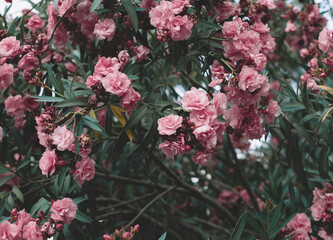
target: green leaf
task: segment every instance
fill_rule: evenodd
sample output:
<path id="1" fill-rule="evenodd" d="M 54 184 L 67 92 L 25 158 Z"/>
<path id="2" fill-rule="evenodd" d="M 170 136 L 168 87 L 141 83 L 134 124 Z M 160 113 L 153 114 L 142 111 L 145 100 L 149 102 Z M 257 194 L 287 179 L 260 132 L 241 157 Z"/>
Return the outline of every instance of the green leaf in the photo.
<path id="1" fill-rule="evenodd" d="M 212 22 L 207 21 L 200 19 L 199 19 L 197 24 L 196 27 L 206 29 L 221 29 L 221 26 L 218 25 Z"/>
<path id="2" fill-rule="evenodd" d="M 15 177 L 15 176 L 16 175 L 13 174 L 9 175 L 5 177 L 0 180 L 0 187 L 4 185 L 7 181 Z"/>
<path id="3" fill-rule="evenodd" d="M 76 214 L 76 219 L 79 221 L 86 223 L 91 223 L 92 221 L 92 219 L 90 217 L 83 213 L 79 210 L 78 210 Z"/>
<path id="4" fill-rule="evenodd" d="M 59 83 L 54 74 L 50 66 L 51 65 L 47 65 L 48 73 L 48 80 L 50 80 L 50 81 L 55 88 L 56 91 L 60 93 L 62 93 Z"/>
<path id="5" fill-rule="evenodd" d="M 132 114 L 130 118 L 126 124 L 123 131 L 125 131 L 132 128 L 138 124 L 146 114 L 148 110 L 149 109 L 145 106 L 142 107 L 133 113 Z"/>
<path id="6" fill-rule="evenodd" d="M 69 167 L 64 167 L 62 168 L 61 169 L 58 174 L 56 183 L 59 190 L 61 190 L 63 186 L 66 175 L 67 171 L 68 173 Z"/>
<path id="7" fill-rule="evenodd" d="M 165 240 L 167 235 L 167 232 L 166 232 L 160 236 L 158 240 Z"/>
<path id="8" fill-rule="evenodd" d="M 247 212 L 244 212 L 240 217 L 237 222 L 235 227 L 229 239 L 232 240 L 239 240 L 242 234 L 245 224 L 246 220 Z"/>
<path id="9" fill-rule="evenodd" d="M 25 161 L 20 165 L 19 166 L 16 170 L 16 172 L 17 172 L 24 167 L 30 163 L 30 161 L 26 161 L 28 160 Z"/>
<path id="10" fill-rule="evenodd" d="M 269 238 L 270 239 L 275 239 L 277 233 L 286 225 L 294 218 L 297 213 L 295 213 L 290 216 L 284 221 L 283 222 L 278 228 L 276 228 L 270 233 Z"/>
<path id="11" fill-rule="evenodd" d="M 96 8 L 100 5 L 103 0 L 94 0 L 94 1 L 91 6 L 90 11 L 90 13 L 94 12 Z"/>
<path id="12" fill-rule="evenodd" d="M 12 188 L 12 191 L 17 197 L 21 202 L 22 203 L 24 203 L 24 197 L 21 191 L 15 186 Z"/>
<path id="13" fill-rule="evenodd" d="M 328 156 L 329 152 L 329 148 L 326 146 L 325 146 L 321 149 L 318 160 L 319 169 L 319 173 L 322 178 L 329 178 L 328 173 L 329 167 L 328 165 L 329 161 Z"/>
<path id="14" fill-rule="evenodd" d="M 294 212 L 295 212 L 296 209 L 295 196 L 294 186 L 292 182 L 289 182 L 289 191 L 291 206 L 291 211 Z"/>
<path id="15" fill-rule="evenodd" d="M 31 216 L 33 216 L 42 208 L 46 205 L 48 205 L 49 202 L 45 199 L 43 197 L 39 199 L 32 207 L 30 212 Z"/>
<path id="16" fill-rule="evenodd" d="M 29 97 L 36 98 L 35 102 L 36 101 L 41 102 L 60 102 L 64 100 L 64 99 L 59 97 L 45 96 L 31 96 Z"/>
<path id="17" fill-rule="evenodd" d="M 82 196 L 72 199 L 76 205 L 77 205 L 82 202 L 88 199 L 85 198 L 87 197 Z"/>
<path id="18" fill-rule="evenodd" d="M 101 133 L 102 135 L 107 137 L 108 136 L 104 129 L 104 128 L 101 127 L 98 123 L 90 121 L 88 117 L 87 118 L 87 114 L 83 119 L 84 119 L 84 124 L 93 129 L 94 130 L 95 130 Z"/>
<path id="19" fill-rule="evenodd" d="M 63 101 L 56 104 L 55 106 L 58 107 L 74 107 L 79 106 L 84 107 L 88 106 L 87 102 L 87 98 L 83 97 L 84 98 L 75 98 L 63 100 Z"/>
<path id="20" fill-rule="evenodd" d="M 137 15 L 134 7 L 131 1 L 132 0 L 120 0 L 122 4 L 126 10 L 129 16 L 135 30 L 136 31 L 138 30 L 139 24 Z"/>

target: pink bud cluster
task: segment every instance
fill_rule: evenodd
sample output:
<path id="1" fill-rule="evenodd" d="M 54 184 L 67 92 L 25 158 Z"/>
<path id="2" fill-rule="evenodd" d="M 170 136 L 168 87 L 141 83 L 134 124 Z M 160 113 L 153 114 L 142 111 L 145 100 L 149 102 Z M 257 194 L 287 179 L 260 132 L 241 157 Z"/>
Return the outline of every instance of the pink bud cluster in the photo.
<path id="1" fill-rule="evenodd" d="M 139 224 L 138 224 L 133 227 L 132 226 L 127 229 L 127 231 L 123 228 L 122 228 L 119 230 L 115 230 L 114 233 L 110 235 L 106 234 L 103 235 L 103 239 L 106 240 L 117 240 L 115 239 L 124 240 L 132 240 L 134 236 L 139 230 Z"/>
<path id="2" fill-rule="evenodd" d="M 158 5 L 150 9 L 149 14 L 151 26 L 152 25 L 157 28 L 157 36 L 160 41 L 163 42 L 167 41 L 169 35 L 173 41 L 181 41 L 187 39 L 191 36 L 195 20 L 192 16 L 184 15 L 180 15 L 185 9 L 191 7 L 189 0 L 173 0 L 172 2 L 164 0 L 162 0 Z"/>
<path id="3" fill-rule="evenodd" d="M 95 97 L 97 101 L 99 97 L 106 99 L 110 93 L 115 95 L 120 98 L 120 104 L 130 115 L 135 107 L 135 105 L 140 99 L 140 94 L 134 90 L 131 86 L 131 80 L 126 75 L 119 70 L 124 67 L 129 61 L 129 54 L 124 50 L 119 53 L 118 58 L 114 57 L 113 58 L 107 57 L 101 57 L 95 66 L 93 75 L 88 77 L 86 81 L 87 86 L 92 89 L 95 93 L 94 97 Z"/>
<path id="4" fill-rule="evenodd" d="M 13 209 L 11 213 L 11 217 L 10 221 L 7 220 L 0 223 L 0 235 L 2 239 L 15 240 L 43 240 L 51 237 L 64 228 L 64 224 L 70 224 L 72 220 L 76 218 L 77 207 L 73 200 L 69 198 L 65 198 L 61 200 L 54 201 L 50 209 L 51 213 L 49 217 L 42 211 L 35 217 L 37 218 L 32 218 L 31 215 L 23 210 L 17 212 L 16 208 Z"/>
<path id="5" fill-rule="evenodd" d="M 75 145 L 75 138 L 74 133 L 65 126 L 61 126 L 56 123 L 57 115 L 57 111 L 51 106 L 46 112 L 35 118 L 37 124 L 36 128 L 40 144 L 46 148 L 39 162 L 39 166 L 43 175 L 50 176 L 55 172 L 57 168 L 61 168 L 65 166 L 71 167 L 72 171 L 71 171 L 75 176 L 75 178 L 80 186 L 86 181 L 93 179 L 95 174 L 95 161 L 88 156 L 91 152 L 91 141 L 88 135 L 83 134 L 78 137 L 79 145 L 79 155 L 82 160 L 80 161 L 72 159 L 68 159 L 67 161 L 60 156 L 64 151 L 68 151 L 74 153 L 76 152 Z"/>
<path id="6" fill-rule="evenodd" d="M 321 189 L 315 188 L 313 191 L 314 196 L 310 210 L 314 221 L 320 222 L 322 227 L 319 230 L 318 235 L 324 239 L 333 239 L 333 233 L 332 229 L 333 223 L 333 187 L 330 183 L 326 183 L 326 188 Z"/>

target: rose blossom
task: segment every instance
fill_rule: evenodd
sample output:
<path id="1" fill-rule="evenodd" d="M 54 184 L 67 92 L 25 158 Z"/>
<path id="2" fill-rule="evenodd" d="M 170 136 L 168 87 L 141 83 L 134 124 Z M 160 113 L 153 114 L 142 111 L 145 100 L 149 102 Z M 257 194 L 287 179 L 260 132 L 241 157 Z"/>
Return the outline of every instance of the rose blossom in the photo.
<path id="1" fill-rule="evenodd" d="M 333 31 L 328 29 L 325 27 L 320 33 L 318 39 L 318 45 L 321 50 L 325 53 L 325 52 L 329 53 L 333 53 Z"/>
<path id="2" fill-rule="evenodd" d="M 185 147 L 183 143 L 180 141 L 175 142 L 175 141 L 170 142 L 166 140 L 160 144 L 159 145 L 160 150 L 161 148 L 162 153 L 166 155 L 167 157 L 172 158 L 177 154 L 181 154 L 185 151 Z"/>
<path id="3" fill-rule="evenodd" d="M 297 229 L 301 229 L 307 231 L 305 232 L 312 233 L 311 222 L 307 215 L 303 213 L 299 213 L 287 224 L 287 228 L 295 230 Z"/>
<path id="4" fill-rule="evenodd" d="M 92 159 L 88 157 L 84 157 L 82 161 L 77 161 L 76 164 L 76 169 L 74 173 L 75 175 L 74 179 L 77 179 L 79 186 L 83 186 L 81 185 L 86 181 L 88 181 L 94 178 L 95 173 L 95 169 L 94 164 L 95 166 L 95 161 Z"/>
<path id="5" fill-rule="evenodd" d="M 29 223 L 24 226 L 22 232 L 23 230 L 23 239 L 28 240 L 42 240 L 44 239 L 42 233 L 41 233 L 39 228 L 36 222 L 34 221 L 30 221 Z"/>
<path id="6" fill-rule="evenodd" d="M 4 38 L 1 42 L 0 40 L 0 58 L 3 57 L 7 57 L 11 59 L 18 55 L 18 51 L 20 47 L 20 41 L 15 39 L 17 38 L 15 36 L 11 36 L 11 37 Z"/>
<path id="7" fill-rule="evenodd" d="M 101 57 L 97 63 L 94 68 L 95 69 L 95 73 L 97 73 L 101 75 L 106 75 L 110 73 L 118 71 L 121 65 L 116 57 L 112 58 L 108 57 L 109 58 Z"/>
<path id="8" fill-rule="evenodd" d="M 158 130 L 160 135 L 170 135 L 174 134 L 179 127 L 181 127 L 183 119 L 183 118 L 177 115 L 175 115 L 171 114 L 171 115 L 158 119 Z"/>
<path id="9" fill-rule="evenodd" d="M 190 37 L 192 33 L 193 22 L 190 20 L 189 19 L 187 15 L 183 16 L 177 16 L 171 19 L 171 20 L 168 27 L 170 31 L 170 35 L 173 40 L 176 41 L 181 41 L 186 39 Z"/>
<path id="10" fill-rule="evenodd" d="M 31 52 L 27 54 L 23 56 L 23 57 L 18 63 L 18 67 L 26 71 L 30 71 L 39 66 L 39 60 L 33 52 Z"/>
<path id="11" fill-rule="evenodd" d="M 211 125 L 213 121 L 217 118 L 217 114 L 214 105 L 209 105 L 204 108 L 205 109 L 199 110 L 192 110 L 190 113 L 190 119 L 195 125 L 197 127 L 205 125 Z"/>
<path id="12" fill-rule="evenodd" d="M 10 96 L 4 101 L 7 114 L 12 117 L 16 116 L 23 115 L 25 110 L 26 109 L 22 99 L 22 97 L 21 95 L 18 95 L 14 96 Z"/>
<path id="13" fill-rule="evenodd" d="M 39 167 L 41 170 L 43 175 L 47 176 L 47 177 L 52 175 L 55 172 L 56 168 L 57 154 L 56 156 L 55 150 L 51 151 L 50 150 L 46 150 L 42 155 L 42 156 L 39 162 Z"/>
<path id="14" fill-rule="evenodd" d="M 14 240 L 18 239 L 22 239 L 21 234 L 21 228 L 19 225 L 8 223 L 10 222 L 6 220 L 0 223 L 0 235 L 3 240 L 16 239 Z"/>
<path id="15" fill-rule="evenodd" d="M 93 76 L 89 76 L 86 80 L 86 84 L 88 88 L 93 88 L 91 87 L 101 81 L 102 77 L 98 74 L 94 74 Z"/>
<path id="16" fill-rule="evenodd" d="M 172 11 L 176 14 L 180 14 L 183 10 L 185 7 L 189 7 L 191 6 L 190 4 L 190 0 L 173 0 L 172 3 Z"/>
<path id="17" fill-rule="evenodd" d="M 118 57 L 119 60 L 122 66 L 124 66 L 129 62 L 130 58 L 130 56 L 126 50 L 123 50 L 119 52 Z"/>
<path id="18" fill-rule="evenodd" d="M 205 108 L 209 103 L 209 100 L 207 95 L 205 91 L 201 90 L 196 89 L 198 88 L 192 87 L 191 90 L 185 92 L 183 99 L 181 101 L 183 109 L 190 111 L 195 110 L 201 110 Z"/>
<path id="19" fill-rule="evenodd" d="M 247 90 L 250 92 L 254 92 L 255 90 L 260 89 L 260 88 L 268 83 L 268 79 L 267 76 L 261 75 L 256 71 L 252 68 L 247 66 L 244 66 L 241 71 L 239 75 L 239 80 L 238 85 L 240 89 L 244 91 Z"/>
<path id="20" fill-rule="evenodd" d="M 54 131 L 52 135 L 53 144 L 56 145 L 58 150 L 62 151 L 67 150 L 71 150 L 73 143 L 74 145 L 75 138 L 73 132 L 67 129 L 66 126 L 60 127 L 59 125 Z"/>
<path id="21" fill-rule="evenodd" d="M 45 22 L 37 15 L 33 15 L 29 20 L 26 26 L 27 28 L 33 32 L 36 32 L 37 30 L 42 28 L 45 24 Z"/>
<path id="22" fill-rule="evenodd" d="M 325 210 L 322 200 L 320 200 L 316 202 L 310 207 L 311 215 L 315 221 L 319 221 L 325 217 Z"/>
<path id="23" fill-rule="evenodd" d="M 120 105 L 129 113 L 127 114 L 131 114 L 132 112 L 135 108 L 135 104 L 139 101 L 141 97 L 140 93 L 134 90 L 133 87 L 130 87 L 128 91 L 123 95 L 121 101 L 120 100 Z"/>
<path id="24" fill-rule="evenodd" d="M 13 65 L 4 63 L 6 64 L 2 65 L 0 65 L 0 89 L 3 90 L 4 90 L 8 87 L 13 83 L 13 76 L 14 70 Z"/>
<path id="25" fill-rule="evenodd" d="M 169 23 L 174 16 L 174 14 L 172 10 L 172 3 L 169 1 L 162 0 L 159 5 L 158 5 L 150 10 L 149 15 L 150 21 L 153 26 L 159 29 L 166 29 Z"/>
<path id="26" fill-rule="evenodd" d="M 101 79 L 102 84 L 106 91 L 116 95 L 116 96 L 120 97 L 124 95 L 128 90 L 130 85 L 131 85 L 131 80 L 128 78 L 126 74 L 122 73 L 123 72 L 115 71 L 117 72 L 110 73 L 105 77 Z"/>
<path id="27" fill-rule="evenodd" d="M 100 20 L 98 22 L 95 26 L 94 31 L 94 33 L 99 40 L 102 40 L 107 39 L 107 41 L 111 41 L 116 31 L 116 26 L 112 18 L 105 18 L 104 21 Z"/>
<path id="28" fill-rule="evenodd" d="M 142 45 L 134 47 L 135 56 L 135 60 L 136 62 L 140 62 L 148 58 L 147 57 L 147 56 L 150 52 L 149 48 L 146 47 Z"/>
<path id="29" fill-rule="evenodd" d="M 216 133 L 212 127 L 208 126 L 202 126 L 200 127 L 195 129 L 193 132 L 197 139 L 200 140 L 201 145 L 207 150 L 208 150 L 212 149 L 216 147 L 217 140 Z"/>
<path id="30" fill-rule="evenodd" d="M 50 209 L 50 211 L 53 213 L 49 216 L 57 223 L 59 222 L 63 222 L 66 224 L 70 224 L 76 217 L 77 206 L 72 199 L 68 198 L 63 198 L 62 200 L 58 200 L 54 202 L 53 203 Z"/>

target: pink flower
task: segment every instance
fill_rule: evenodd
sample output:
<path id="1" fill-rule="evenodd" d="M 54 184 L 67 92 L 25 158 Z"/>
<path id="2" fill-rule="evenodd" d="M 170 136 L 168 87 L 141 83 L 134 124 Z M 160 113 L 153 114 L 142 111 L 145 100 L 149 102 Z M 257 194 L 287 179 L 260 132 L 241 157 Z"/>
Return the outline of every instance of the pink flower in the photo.
<path id="1" fill-rule="evenodd" d="M 311 224 L 311 222 L 307 215 L 303 213 L 299 213 L 287 224 L 287 228 L 294 230 L 299 229 L 301 229 L 309 233 L 313 232 L 312 231 Z"/>
<path id="2" fill-rule="evenodd" d="M 268 8 L 268 9 L 272 9 L 276 8 L 276 6 L 274 2 L 274 0 L 257 0 L 257 4 L 258 2 L 259 4 L 264 6 Z"/>
<path id="3" fill-rule="evenodd" d="M 261 54 L 251 54 L 249 55 L 251 59 L 254 63 L 256 70 L 260 72 L 266 67 L 267 61 L 267 57 L 263 54 L 259 53 Z"/>
<path id="4" fill-rule="evenodd" d="M 3 129 L 0 125 L 0 144 L 2 142 L 3 138 Z"/>
<path id="5" fill-rule="evenodd" d="M 71 6 L 73 4 L 73 0 L 66 0 L 62 1 L 62 2 L 58 10 L 59 10 L 59 16 L 62 17 Z M 70 14 L 66 13 L 69 14 L 65 16 L 67 16 Z"/>
<path id="6" fill-rule="evenodd" d="M 212 103 L 215 107 L 216 112 L 217 116 L 219 116 L 226 111 L 227 107 L 227 98 L 225 94 L 220 92 L 216 93 L 213 93 L 213 98 Z"/>
<path id="7" fill-rule="evenodd" d="M 192 33 L 193 22 L 190 20 L 189 19 L 187 15 L 183 16 L 177 16 L 171 19 L 171 20 L 168 27 L 170 31 L 170 35 L 173 40 L 176 41 L 181 41 L 186 39 L 190 37 Z"/>
<path id="8" fill-rule="evenodd" d="M 45 23 L 38 15 L 33 15 L 29 20 L 26 26 L 27 28 L 33 32 L 35 32 L 43 27 L 44 27 Z"/>
<path id="9" fill-rule="evenodd" d="M 227 110 L 223 116 L 223 117 L 229 124 L 233 129 L 238 129 L 241 127 L 244 117 L 242 114 L 242 110 L 236 105 L 231 108 Z"/>
<path id="10" fill-rule="evenodd" d="M 13 83 L 13 76 L 14 70 L 13 65 L 4 63 L 6 64 L 2 65 L 0 65 L 0 89 L 3 90 L 4 90 L 8 87 Z"/>
<path id="11" fill-rule="evenodd" d="M 142 0 L 141 5 L 140 3 L 140 7 L 148 10 L 149 12 L 152 8 L 156 7 L 157 3 L 155 0 Z"/>
<path id="12" fill-rule="evenodd" d="M 83 186 L 81 185 L 86 181 L 88 181 L 94 178 L 95 173 L 95 169 L 94 164 L 95 166 L 95 161 L 92 159 L 86 156 L 87 157 L 84 157 L 82 161 L 77 161 L 76 164 L 76 169 L 74 173 L 75 175 L 74 179 L 77 179 L 79 186 Z"/>
<path id="13" fill-rule="evenodd" d="M 66 224 L 70 224 L 76 217 L 77 206 L 72 199 L 68 198 L 63 198 L 62 200 L 58 200 L 54 202 L 53 203 L 50 210 L 52 213 L 50 217 L 57 223 L 59 222 L 63 222 Z"/>
<path id="14" fill-rule="evenodd" d="M 9 221 L 6 220 L 0 223 L 0 236 L 2 240 L 17 240 L 22 239 L 21 232 L 21 227 L 18 225 L 14 224 L 10 224 Z"/>
<path id="15" fill-rule="evenodd" d="M 310 208 L 311 214 L 313 218 L 315 221 L 319 221 L 325 217 L 325 210 L 322 200 L 320 200 L 313 203 L 313 204 Z"/>
<path id="16" fill-rule="evenodd" d="M 91 87 L 101 81 L 102 78 L 101 75 L 97 74 L 92 75 L 94 76 L 89 76 L 86 80 L 86 84 L 88 88 L 93 88 Z"/>
<path id="17" fill-rule="evenodd" d="M 94 68 L 95 69 L 95 73 L 97 73 L 101 75 L 106 75 L 110 73 L 117 72 L 119 69 L 121 65 L 118 60 L 117 58 L 109 58 L 101 57 L 97 63 Z"/>
<path id="18" fill-rule="evenodd" d="M 183 143 L 180 141 L 174 142 L 176 141 L 168 142 L 170 141 L 165 141 L 160 144 L 159 145 L 160 150 L 161 148 L 162 153 L 166 155 L 167 157 L 172 158 L 177 154 L 181 154 L 185 151 L 185 147 Z"/>
<path id="19" fill-rule="evenodd" d="M 151 24 L 152 25 L 159 29 L 167 29 L 169 23 L 174 16 L 174 14 L 172 10 L 172 3 L 169 1 L 162 0 L 159 5 L 154 8 L 151 9 L 149 13 L 150 20 Z"/>
<path id="20" fill-rule="evenodd" d="M 22 232 L 23 232 L 23 239 L 28 240 L 42 240 L 44 239 L 42 233 L 41 233 L 39 228 L 36 222 L 34 221 L 30 221 L 28 224 L 24 225 Z"/>
<path id="21" fill-rule="evenodd" d="M 293 240 L 311 240 L 311 239 L 306 231 L 302 229 L 297 229 L 291 233 L 290 236 L 293 235 L 290 239 Z"/>
<path id="22" fill-rule="evenodd" d="M 309 74 L 306 73 L 301 76 L 302 85 L 304 85 L 306 81 L 307 89 L 313 89 L 310 91 L 316 93 L 319 92 L 319 89 L 317 84 L 316 83 L 315 79 Z"/>
<path id="23" fill-rule="evenodd" d="M 195 153 L 196 154 L 192 156 L 192 161 L 197 164 L 203 166 L 207 165 L 208 162 L 211 158 L 212 160 L 213 155 L 211 153 L 199 151 Z"/>
<path id="24" fill-rule="evenodd" d="M 325 52 L 329 53 L 333 53 L 333 31 L 328 29 L 325 27 L 320 33 L 318 39 L 318 45 L 321 50 L 325 53 Z M 1 46 L 1 42 L 0 44 Z"/>
<path id="25" fill-rule="evenodd" d="M 212 127 L 206 126 L 203 126 L 196 128 L 193 132 L 197 139 L 200 140 L 201 145 L 207 150 L 210 150 L 216 147 L 217 142 L 217 138 L 216 133 Z"/>
<path id="26" fill-rule="evenodd" d="M 197 110 L 201 110 L 205 108 L 209 103 L 209 100 L 207 95 L 205 91 L 201 90 L 196 89 L 198 88 L 192 87 L 190 91 L 185 92 L 183 99 L 181 101 L 183 109 L 190 111 Z"/>
<path id="27" fill-rule="evenodd" d="M 139 101 L 140 101 L 141 96 L 139 92 L 137 92 L 132 88 L 134 87 L 130 87 L 128 91 L 123 95 L 121 101 L 120 100 L 120 105 L 129 113 L 127 114 L 131 114 L 132 112 L 135 108 L 135 104 Z"/>
<path id="28" fill-rule="evenodd" d="M 267 117 L 266 122 L 269 123 L 273 121 L 277 117 L 281 114 L 281 110 L 280 106 L 279 106 L 277 101 L 270 101 L 268 106 L 267 109 L 268 114 Z"/>
<path id="29" fill-rule="evenodd" d="M 284 31 L 287 32 L 296 32 L 298 31 L 298 27 L 297 26 L 293 21 L 289 20 L 287 23 L 286 27 Z"/>
<path id="30" fill-rule="evenodd" d="M 59 125 L 54 131 L 52 135 L 53 144 L 56 145 L 58 150 L 62 151 L 67 150 L 71 150 L 74 143 L 75 139 L 73 132 L 67 129 L 66 126 L 60 127 Z"/>
<path id="31" fill-rule="evenodd" d="M 177 132 L 175 131 L 182 126 L 182 124 L 183 118 L 177 115 L 175 115 L 171 114 L 171 115 L 158 119 L 158 130 L 160 135 L 171 135 Z"/>
<path id="32" fill-rule="evenodd" d="M 135 60 L 136 62 L 140 62 L 146 59 L 147 59 L 147 57 L 150 52 L 149 48 L 146 47 L 142 45 L 134 47 L 135 56 Z"/>
<path id="33" fill-rule="evenodd" d="M 316 187 L 315 188 L 313 191 L 313 193 L 314 197 L 312 202 L 315 203 L 315 202 L 320 200 L 324 197 L 323 196 L 322 190 L 321 190 Z"/>
<path id="34" fill-rule="evenodd" d="M 18 115 L 14 116 L 14 126 L 19 130 L 24 130 L 24 129 L 26 125 L 25 115 Z"/>
<path id="35" fill-rule="evenodd" d="M 313 58 L 308 62 L 308 66 L 311 68 L 318 68 L 318 59 L 317 58 Z"/>
<path id="36" fill-rule="evenodd" d="M 27 54 L 23 56 L 23 57 L 18 63 L 18 67 L 21 69 L 28 71 L 30 71 L 39 66 L 39 60 L 33 52 L 31 52 Z"/>
<path id="37" fill-rule="evenodd" d="M 322 239 L 327 240 L 333 240 L 333 233 L 330 233 L 326 232 L 323 228 L 319 228 L 321 229 L 318 231 L 318 237 L 319 235 Z"/>
<path id="38" fill-rule="evenodd" d="M 40 145 L 41 145 L 47 148 L 50 148 L 52 140 L 50 136 L 48 134 L 41 132 L 37 132 L 38 137 Z"/>
<path id="39" fill-rule="evenodd" d="M 14 96 L 10 96 L 4 101 L 7 114 L 12 117 L 17 116 L 24 115 L 24 112 L 26 108 L 23 102 L 22 97 L 21 95 L 18 95 Z"/>
<path id="40" fill-rule="evenodd" d="M 0 58 L 2 57 L 6 57 L 10 59 L 11 59 L 18 55 L 18 51 L 20 47 L 20 41 L 16 40 L 16 38 L 15 36 L 11 36 L 11 37 L 4 38 L 0 43 Z"/>
<path id="41" fill-rule="evenodd" d="M 129 89 L 130 84 L 131 86 L 131 81 L 127 76 L 127 75 L 121 72 L 117 71 L 116 72 L 110 73 L 105 77 L 101 79 L 102 84 L 106 91 L 111 93 L 119 97 L 123 96 Z"/>
<path id="42" fill-rule="evenodd" d="M 197 127 L 205 125 L 211 125 L 213 122 L 217 117 L 216 109 L 215 109 L 214 105 L 209 105 L 204 108 L 205 109 L 199 110 L 192 110 L 190 113 L 190 119 L 195 125 Z"/>
<path id="43" fill-rule="evenodd" d="M 247 90 L 250 92 L 253 92 L 265 85 L 268 84 L 268 80 L 267 76 L 261 75 L 252 68 L 244 65 L 239 75 L 239 80 L 238 85 L 240 89 L 244 91 Z"/>
<path id="44" fill-rule="evenodd" d="M 119 60 L 122 66 L 124 66 L 128 63 L 130 59 L 130 55 L 128 54 L 126 50 L 123 50 L 119 52 L 118 57 Z"/>
<path id="45" fill-rule="evenodd" d="M 107 41 L 111 41 L 116 31 L 116 26 L 112 18 L 105 18 L 104 21 L 99 20 L 94 29 L 94 33 L 99 40 L 102 40 L 107 39 Z"/>
<path id="46" fill-rule="evenodd" d="M 39 162 L 39 167 L 41 170 L 43 175 L 47 176 L 47 177 L 52 175 L 55 172 L 56 168 L 57 154 L 56 156 L 55 150 L 51 151 L 50 150 L 46 150 L 42 155 L 42 156 Z"/>
<path id="47" fill-rule="evenodd" d="M 71 62 L 67 62 L 65 65 L 66 69 L 70 72 L 72 73 L 76 73 L 77 69 L 77 67 Z"/>
<path id="48" fill-rule="evenodd" d="M 189 7 L 191 6 L 190 4 L 190 0 L 173 0 L 172 3 L 172 10 L 174 13 L 175 14 L 180 14 L 183 10 L 185 7 Z"/>
<path id="49" fill-rule="evenodd" d="M 35 98 L 33 98 L 29 96 L 25 96 L 24 98 L 23 96 L 23 102 L 25 106 L 27 109 L 28 110 L 32 112 L 38 111 L 40 106 L 40 102 L 35 101 Z"/>

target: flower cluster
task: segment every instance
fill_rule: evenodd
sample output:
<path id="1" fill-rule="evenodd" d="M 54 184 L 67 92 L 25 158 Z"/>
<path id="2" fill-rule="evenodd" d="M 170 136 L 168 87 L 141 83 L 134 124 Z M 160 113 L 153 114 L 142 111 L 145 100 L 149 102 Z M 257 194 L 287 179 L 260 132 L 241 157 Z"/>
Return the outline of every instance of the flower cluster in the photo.
<path id="1" fill-rule="evenodd" d="M 133 227 L 129 227 L 127 230 L 127 231 L 123 228 L 119 229 L 121 230 L 116 229 L 113 234 L 110 235 L 106 234 L 103 235 L 103 239 L 106 240 L 117 240 L 115 239 L 124 240 L 132 240 L 134 236 L 139 230 L 139 226 L 138 224 Z"/>
<path id="2" fill-rule="evenodd" d="M 221 93 L 214 94 L 213 99 L 210 101 L 205 91 L 192 87 L 192 90 L 186 92 L 181 102 L 183 109 L 189 112 L 189 117 L 182 118 L 176 115 L 169 115 L 158 120 L 158 129 L 163 141 L 159 146 L 167 157 L 172 157 L 177 154 L 181 154 L 190 150 L 193 148 L 198 151 L 192 156 L 192 160 L 199 165 L 206 165 L 209 159 L 214 158 L 217 143 L 222 141 L 221 136 L 223 129 L 223 125 L 217 118 L 226 108 L 226 95 Z"/>
<path id="3" fill-rule="evenodd" d="M 35 217 L 37 218 L 32 218 L 30 214 L 25 211 L 24 209 L 18 212 L 16 208 L 12 209 L 10 221 L 6 220 L 0 223 L 0 234 L 2 239 L 14 240 L 18 240 L 22 239 L 27 240 L 42 240 L 47 239 L 55 235 L 57 231 L 61 231 L 64 227 L 64 224 L 70 224 L 76 217 L 77 206 L 72 199 L 68 198 L 64 198 L 53 202 L 50 210 L 51 214 L 48 216 L 42 211 Z"/>
<path id="4" fill-rule="evenodd" d="M 282 229 L 279 234 L 284 237 L 292 240 L 305 239 L 309 240 L 311 239 L 315 239 L 317 238 L 313 237 L 310 238 L 309 233 L 312 233 L 311 222 L 309 218 L 306 214 L 302 213 L 298 213 L 287 225 L 287 226 Z"/>
<path id="5" fill-rule="evenodd" d="M 163 42 L 167 41 L 169 35 L 173 41 L 181 41 L 189 38 L 192 33 L 192 29 L 194 25 L 195 18 L 186 14 L 182 15 L 186 8 L 192 7 L 189 0 L 174 0 L 171 2 L 166 0 L 162 0 L 158 5 L 150 9 L 149 14 L 151 26 L 152 25 L 157 28 L 157 36 L 160 41 Z"/>
<path id="6" fill-rule="evenodd" d="M 312 205 L 310 209 L 312 217 L 313 217 L 314 221 L 320 222 L 321 227 L 319 230 L 318 235 L 324 239 L 332 239 L 333 237 L 332 225 L 333 223 L 333 216 L 332 212 L 333 206 L 333 187 L 330 183 L 326 183 L 326 188 L 322 189 L 315 188 L 313 191 L 314 197 L 312 201 Z"/>

